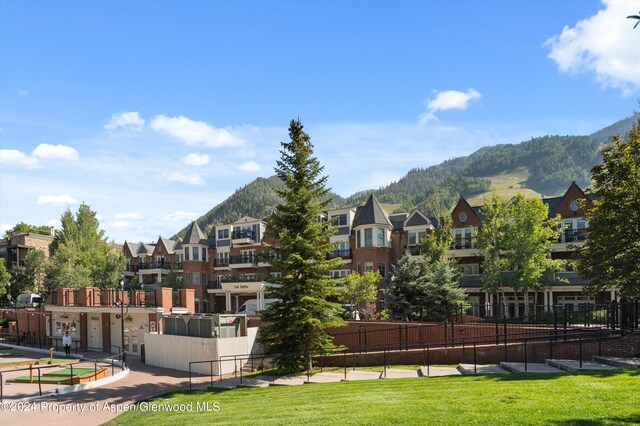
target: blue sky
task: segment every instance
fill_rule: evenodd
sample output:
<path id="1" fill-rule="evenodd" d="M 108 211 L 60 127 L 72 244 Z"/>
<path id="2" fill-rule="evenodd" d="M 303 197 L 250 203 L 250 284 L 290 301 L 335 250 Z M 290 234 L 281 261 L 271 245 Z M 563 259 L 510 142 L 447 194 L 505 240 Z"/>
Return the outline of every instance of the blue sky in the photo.
<path id="1" fill-rule="evenodd" d="M 0 226 L 3 231 L 20 221 L 57 226 L 65 208 L 75 211 L 82 200 L 96 210 L 109 239 L 152 242 L 160 235 L 169 236 L 258 176 L 271 176 L 290 118 L 301 117 L 334 191 L 345 196 L 359 190 L 382 186 L 402 177 L 411 168 L 428 166 L 496 143 L 516 143 L 544 134 L 589 134 L 637 111 L 640 94 L 640 32 L 626 16 L 640 11 L 640 0 L 616 1 L 248 1 L 0 1 Z"/>

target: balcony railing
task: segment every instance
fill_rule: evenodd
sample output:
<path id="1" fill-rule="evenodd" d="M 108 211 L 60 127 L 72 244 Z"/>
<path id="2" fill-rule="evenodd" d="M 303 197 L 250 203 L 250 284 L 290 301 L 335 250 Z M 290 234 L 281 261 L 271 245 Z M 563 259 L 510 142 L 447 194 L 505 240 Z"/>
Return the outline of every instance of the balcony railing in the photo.
<path id="1" fill-rule="evenodd" d="M 218 258 L 214 259 L 214 267 L 224 267 L 229 266 L 230 260 L 228 257 L 226 258 Z"/>
<path id="2" fill-rule="evenodd" d="M 450 245 L 450 249 L 453 250 L 469 249 L 474 248 L 475 244 L 475 238 L 470 236 L 468 237 L 458 237 L 453 240 Z"/>
<path id="3" fill-rule="evenodd" d="M 584 227 L 579 229 L 567 229 L 563 230 L 557 242 L 563 243 L 580 242 L 585 241 L 586 234 Z"/>
<path id="4" fill-rule="evenodd" d="M 352 258 L 352 253 L 351 249 L 347 249 L 343 250 L 333 250 L 328 256 L 329 259 L 338 258 L 346 259 L 348 258 Z"/>
<path id="5" fill-rule="evenodd" d="M 252 230 L 244 229 L 240 229 L 238 230 L 234 230 L 232 233 L 232 239 L 246 239 L 255 240 L 255 234 Z"/>
<path id="6" fill-rule="evenodd" d="M 233 256 L 229 257 L 229 264 L 256 264 L 258 260 L 256 255 L 241 255 L 239 256 Z"/>
<path id="7" fill-rule="evenodd" d="M 421 245 L 410 245 L 406 247 L 408 248 L 407 249 L 411 255 L 420 255 L 422 250 Z"/>
<path id="8" fill-rule="evenodd" d="M 268 263 L 272 261 L 272 260 L 276 260 L 281 259 L 281 257 L 280 253 L 273 251 L 271 251 L 267 253 L 258 253 L 257 258 L 258 262 L 264 263 Z"/>
<path id="9" fill-rule="evenodd" d="M 266 274 L 245 274 L 243 275 L 234 275 L 218 276 L 215 281 L 208 281 L 208 288 L 216 289 L 220 289 L 222 283 L 245 282 L 268 281 L 274 277 Z"/>

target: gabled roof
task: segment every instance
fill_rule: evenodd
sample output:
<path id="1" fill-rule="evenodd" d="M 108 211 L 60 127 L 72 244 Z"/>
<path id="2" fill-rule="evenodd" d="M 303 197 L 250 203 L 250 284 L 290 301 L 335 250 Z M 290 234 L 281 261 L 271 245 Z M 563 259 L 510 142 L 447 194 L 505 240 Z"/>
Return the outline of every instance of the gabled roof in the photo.
<path id="1" fill-rule="evenodd" d="M 173 249 L 174 251 L 181 250 L 183 249 L 182 245 L 182 241 L 184 241 L 180 238 L 176 241 L 175 245 Z"/>
<path id="2" fill-rule="evenodd" d="M 389 219 L 392 224 L 393 228 L 394 233 L 395 231 L 402 232 L 404 225 L 404 223 L 408 216 L 408 213 L 404 212 L 402 213 L 397 213 L 389 215 Z"/>
<path id="3" fill-rule="evenodd" d="M 384 210 L 374 195 L 371 195 L 364 206 L 358 207 L 356 211 L 353 224 L 353 228 L 360 226 L 377 224 L 392 227 L 391 223 L 389 220 L 389 216 Z"/>
<path id="4" fill-rule="evenodd" d="M 163 239 L 160 235 L 158 242 L 158 243 L 162 243 L 165 247 L 166 249 L 168 254 L 174 254 L 174 248 L 176 244 L 176 241 L 164 238 Z"/>
<path id="5" fill-rule="evenodd" d="M 232 223 L 233 225 L 246 223 L 249 222 L 261 222 L 261 220 L 259 219 L 248 216 L 244 216 Z"/>
<path id="6" fill-rule="evenodd" d="M 418 210 L 414 210 L 405 221 L 404 226 L 406 227 L 423 226 L 427 226 L 432 225 L 430 221 L 423 213 Z"/>
<path id="7" fill-rule="evenodd" d="M 155 245 L 151 244 L 141 243 L 138 250 L 137 254 L 140 255 L 152 255 L 155 249 Z"/>
<path id="8" fill-rule="evenodd" d="M 188 229 L 182 242 L 182 245 L 208 245 L 209 243 L 196 221 L 195 221 L 190 224 Z"/>
<path id="9" fill-rule="evenodd" d="M 140 247 L 140 244 L 133 243 L 126 241 L 125 240 L 125 245 L 129 250 L 132 256 L 136 256 L 138 255 L 138 251 Z"/>

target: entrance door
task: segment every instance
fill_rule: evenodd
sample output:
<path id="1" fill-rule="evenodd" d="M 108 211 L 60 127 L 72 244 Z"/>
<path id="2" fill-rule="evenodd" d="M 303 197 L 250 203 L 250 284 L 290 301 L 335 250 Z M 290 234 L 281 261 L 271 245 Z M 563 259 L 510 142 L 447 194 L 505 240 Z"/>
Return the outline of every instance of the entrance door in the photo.
<path id="1" fill-rule="evenodd" d="M 102 337 L 101 320 L 100 315 L 90 315 L 89 334 L 88 339 L 89 349 L 96 350 L 102 350 Z"/>
<path id="2" fill-rule="evenodd" d="M 136 355 L 140 355 L 140 351 L 139 332 L 138 328 L 135 326 L 130 327 L 125 325 L 124 334 L 124 345 L 125 349 L 129 354 Z"/>

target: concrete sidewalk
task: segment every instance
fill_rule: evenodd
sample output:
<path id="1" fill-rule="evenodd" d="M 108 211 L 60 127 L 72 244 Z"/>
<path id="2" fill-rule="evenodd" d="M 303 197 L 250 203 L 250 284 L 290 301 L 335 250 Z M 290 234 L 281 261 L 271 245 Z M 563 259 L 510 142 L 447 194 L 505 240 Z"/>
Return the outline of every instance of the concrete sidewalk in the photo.
<path id="1" fill-rule="evenodd" d="M 112 419 L 122 413 L 117 411 L 141 401 L 169 392 L 188 389 L 189 383 L 188 373 L 175 370 L 154 367 L 143 364 L 137 359 L 131 358 L 129 362 L 130 372 L 125 378 L 105 386 L 84 391 L 34 400 L 28 403 L 18 405 L 19 411 L 6 410 L 2 412 L 1 419 L 2 425 L 12 426 L 41 424 L 39 425 L 58 424 L 84 426 L 99 425 Z M 208 377 L 200 377 L 195 380 L 195 388 L 205 388 L 209 381 Z"/>

